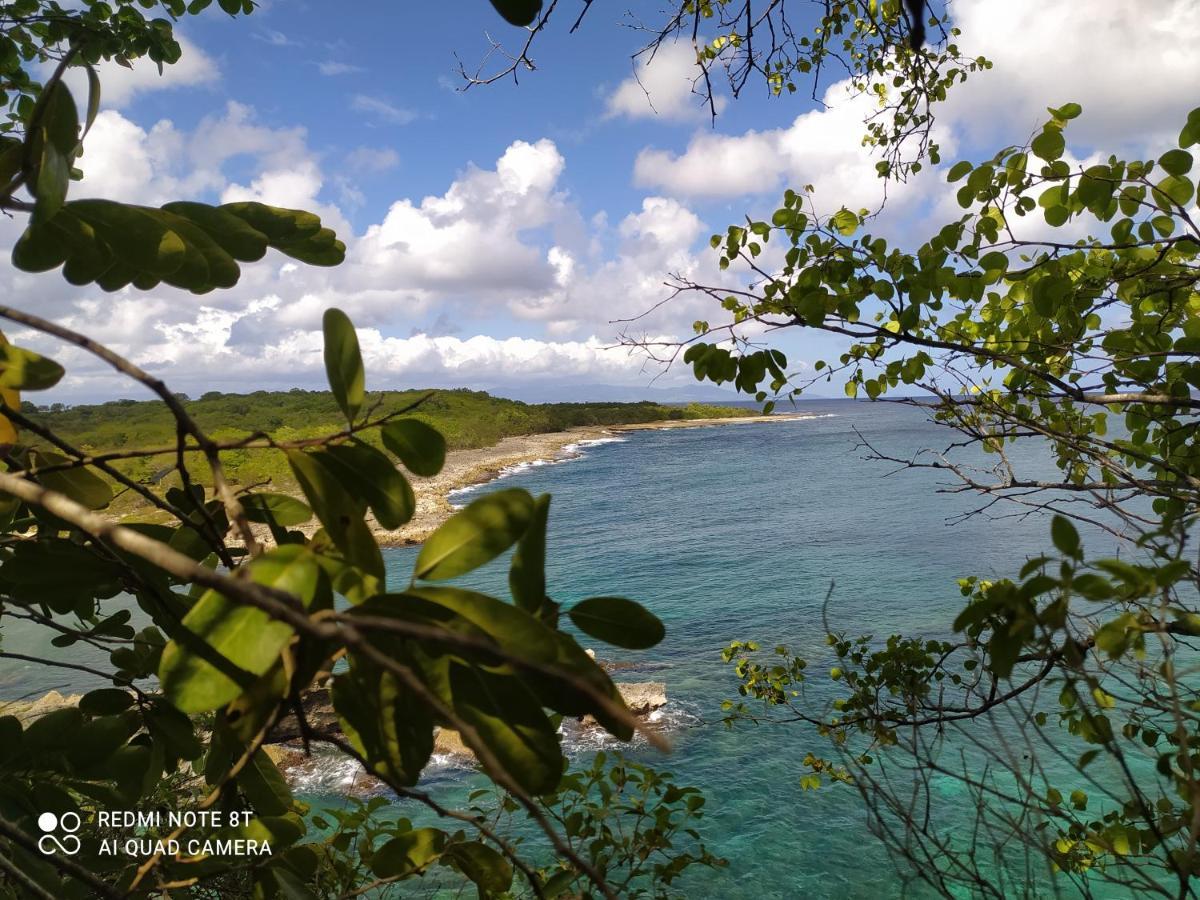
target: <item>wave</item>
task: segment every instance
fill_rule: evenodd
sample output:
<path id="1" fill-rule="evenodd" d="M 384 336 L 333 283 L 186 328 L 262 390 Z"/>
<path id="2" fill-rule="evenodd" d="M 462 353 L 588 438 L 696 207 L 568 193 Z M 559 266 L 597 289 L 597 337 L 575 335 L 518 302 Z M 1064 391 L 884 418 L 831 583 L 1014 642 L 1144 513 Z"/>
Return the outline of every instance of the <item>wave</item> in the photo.
<path id="1" fill-rule="evenodd" d="M 285 768 L 287 780 L 298 795 L 321 796 L 341 795 L 368 796 L 388 795 L 388 788 L 365 773 L 357 761 L 328 750 L 314 750 L 313 755 Z M 644 748 L 648 743 L 644 735 L 636 733 L 630 742 L 622 742 L 595 725 L 586 725 L 576 720 L 565 720 L 559 729 L 565 754 L 571 762 L 603 750 Z M 643 720 L 655 730 L 667 734 L 702 724 L 702 719 L 693 705 L 670 699 L 667 704 L 646 715 Z M 472 758 L 461 755 L 435 752 L 424 770 L 423 779 L 454 778 L 476 769 Z"/>
<path id="2" fill-rule="evenodd" d="M 613 435 L 578 441 L 562 446 L 554 457 L 529 460 L 502 467 L 494 476 L 486 481 L 454 489 L 447 494 L 447 499 L 452 508 L 461 509 L 468 501 L 459 499 L 482 489 L 495 482 L 539 467 L 557 465 L 581 459 L 587 456 L 586 449 L 605 444 L 626 442 L 629 438 Z"/>

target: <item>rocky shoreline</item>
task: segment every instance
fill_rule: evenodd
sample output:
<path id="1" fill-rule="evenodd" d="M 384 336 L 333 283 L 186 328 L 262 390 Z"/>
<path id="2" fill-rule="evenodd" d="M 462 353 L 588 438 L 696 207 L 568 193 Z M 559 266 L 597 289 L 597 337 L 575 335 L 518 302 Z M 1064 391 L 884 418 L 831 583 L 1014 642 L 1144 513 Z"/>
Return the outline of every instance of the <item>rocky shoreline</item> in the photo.
<path id="1" fill-rule="evenodd" d="M 289 777 L 306 775 L 311 762 L 304 748 L 304 737 L 295 716 L 288 716 L 277 725 L 268 738 L 264 749 L 285 775 Z M 327 690 L 320 689 L 309 692 L 305 697 L 303 704 L 306 725 L 311 736 L 329 736 L 341 738 L 342 733 Z M 616 683 L 615 685 L 633 715 L 644 718 L 667 704 L 666 685 L 660 682 Z M 451 758 L 465 765 L 474 763 L 474 755 L 455 731 L 442 728 L 435 733 L 434 754 Z M 571 725 L 572 730 L 584 732 L 599 732 L 599 726 L 589 717 Z"/>
<path id="2" fill-rule="evenodd" d="M 314 769 L 328 762 L 328 753 L 315 752 L 321 745 L 319 741 L 309 746 L 312 753 L 306 752 L 304 737 L 295 715 L 288 715 L 273 729 L 263 749 L 290 782 L 302 782 L 312 780 Z M 77 706 L 82 694 L 65 695 L 57 691 L 51 691 L 34 700 L 0 702 L 0 716 L 15 716 L 24 729 L 41 717 L 60 709 Z M 310 737 L 343 737 L 337 715 L 333 709 L 328 690 L 318 689 L 307 693 L 303 700 L 304 718 Z M 666 685 L 660 682 L 616 683 L 626 704 L 634 715 L 644 719 L 667 704 Z M 450 760 L 460 765 L 474 765 L 474 755 L 456 732 L 442 728 L 435 733 L 434 754 Z M 569 731 L 584 735 L 598 735 L 601 729 L 589 716 L 565 726 Z"/>

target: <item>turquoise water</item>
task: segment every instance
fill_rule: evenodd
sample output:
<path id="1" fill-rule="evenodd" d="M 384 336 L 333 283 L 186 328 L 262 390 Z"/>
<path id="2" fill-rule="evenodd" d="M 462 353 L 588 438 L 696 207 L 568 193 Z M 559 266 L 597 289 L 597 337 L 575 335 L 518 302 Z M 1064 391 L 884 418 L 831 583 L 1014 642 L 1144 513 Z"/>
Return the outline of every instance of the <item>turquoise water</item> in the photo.
<path id="1" fill-rule="evenodd" d="M 727 730 L 720 722 L 720 702 L 735 695 L 736 683 L 718 653 L 731 639 L 752 639 L 824 658 L 821 607 L 833 583 L 829 615 L 835 627 L 853 634 L 904 632 L 942 638 L 963 602 L 954 579 L 968 575 L 1006 577 L 1049 543 L 1046 519 L 955 517 L 977 506 L 977 497 L 938 493 L 947 476 L 865 460 L 860 435 L 887 454 L 902 458 L 952 441 L 950 433 L 928 423 L 922 411 L 892 405 L 833 401 L 801 405 L 813 417 L 798 421 L 628 433 L 616 441 L 583 447 L 579 459 L 526 469 L 506 477 L 504 484 L 552 494 L 548 562 L 550 594 L 564 603 L 603 593 L 638 598 L 665 620 L 668 636 L 660 647 L 641 653 L 601 650 L 601 657 L 633 665 L 617 679 L 665 681 L 671 698 L 666 714 L 676 724 L 670 756 L 635 746 L 631 755 L 673 771 L 679 783 L 700 786 L 711 800 L 701 829 L 710 848 L 730 861 L 728 869 L 698 874 L 687 883 L 687 896 L 776 898 L 898 896 L 902 885 L 885 850 L 865 833 L 866 818 L 856 793 L 845 787 L 806 792 L 799 787 L 804 752 L 823 748 L 807 731 L 779 726 Z M 46 673 L 0 659 L 2 696 L 87 687 L 90 681 L 74 672 Z M 443 767 L 430 774 L 431 789 L 451 798 L 463 795 L 471 775 Z M 9 625 L 2 649 L 38 652 L 45 639 Z M 388 566 L 403 583 L 417 551 L 388 551 Z M 501 560 L 469 582 L 501 591 L 506 571 Z M 1043 469 L 1044 459 L 1016 459 Z M 86 648 L 72 659 L 87 662 Z"/>
<path id="2" fill-rule="evenodd" d="M 941 449 L 954 438 L 918 410 L 890 405 L 832 401 L 802 405 L 806 420 L 626 434 L 623 441 L 586 447 L 580 460 L 522 470 L 503 483 L 552 494 L 548 563 L 550 594 L 565 603 L 593 595 L 617 593 L 640 599 L 668 625 L 664 644 L 647 652 L 600 650 L 603 657 L 636 665 L 617 679 L 666 681 L 671 719 L 682 722 L 669 757 L 644 748 L 631 755 L 673 771 L 679 783 L 700 786 L 711 800 L 701 831 L 712 850 L 730 860 L 729 869 L 699 872 L 687 882 L 687 896 L 766 898 L 900 896 L 903 886 L 886 851 L 865 832 L 866 817 L 857 795 L 847 787 L 802 791 L 800 761 L 808 750 L 822 751 L 821 742 L 801 728 L 773 726 L 726 729 L 720 722 L 720 701 L 735 696 L 736 683 L 718 653 L 731 639 L 754 639 L 769 647 L 779 642 L 821 660 L 825 655 L 821 608 L 833 582 L 830 624 L 851 634 L 900 632 L 943 638 L 963 602 L 955 581 L 961 576 L 1007 577 L 1049 544 L 1046 519 L 954 518 L 978 506 L 978 498 L 937 492 L 949 482 L 944 474 L 866 461 L 862 437 L 888 456 L 904 458 L 930 447 Z M 472 582 L 501 592 L 505 572 L 501 563 Z M 389 553 L 389 565 L 406 578 L 416 550 Z M 1031 447 L 1013 461 L 1045 470 Z M 447 795 L 455 795 L 452 773 L 434 781 Z M 947 800 L 963 799 L 958 784 L 941 786 Z"/>

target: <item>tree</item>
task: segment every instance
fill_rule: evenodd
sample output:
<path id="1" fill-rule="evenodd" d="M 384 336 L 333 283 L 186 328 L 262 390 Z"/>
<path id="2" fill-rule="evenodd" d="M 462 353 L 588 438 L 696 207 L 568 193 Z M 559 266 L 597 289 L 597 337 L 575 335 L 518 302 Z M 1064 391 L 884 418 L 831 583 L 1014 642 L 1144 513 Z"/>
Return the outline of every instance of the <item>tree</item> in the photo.
<path id="1" fill-rule="evenodd" d="M 1063 159 L 1069 125 L 1082 109 L 1068 102 L 1023 146 L 1006 147 L 989 160 L 957 163 L 946 173 L 965 212 L 911 251 L 870 234 L 868 217 L 847 209 L 819 218 L 804 193 L 789 190 L 770 221 L 749 221 L 712 238 L 724 267 L 753 279 L 733 286 L 677 281 L 677 290 L 709 294 L 741 324 L 826 331 L 849 339 L 840 359 L 816 362 L 814 376 L 795 380 L 782 353 L 736 337 L 714 343 L 704 322 L 682 356 L 699 379 L 731 384 L 765 402 L 772 395 L 795 396 L 816 381 L 845 380 L 847 395 L 880 399 L 908 387 L 924 393 L 915 403 L 958 435 L 945 450 L 899 459 L 865 444 L 873 458 L 947 474 L 982 498 L 979 513 L 1002 503 L 1050 515 L 1047 550 L 1009 578 L 992 581 L 969 575 L 959 582 L 966 604 L 952 625 L 953 639 L 920 635 L 852 636 L 827 623 L 834 702 L 828 707 L 807 696 L 814 666 L 782 646 L 766 653 L 755 642 L 736 641 L 726 648 L 744 699 L 727 704 L 731 722 L 765 717 L 813 728 L 804 783 L 845 782 L 859 790 L 878 835 L 940 894 L 1002 896 L 1044 889 L 1026 878 L 1068 881 L 1088 897 L 1108 884 L 1151 895 L 1192 896 L 1200 866 L 1200 725 L 1193 639 L 1200 631 L 1193 532 L 1200 503 L 1196 436 L 1200 381 L 1200 251 L 1193 149 L 1200 140 L 1200 108 L 1189 114 L 1176 142 L 1151 158 L 1073 166 Z M 1011 447 L 1032 442 L 1045 449 L 1058 475 L 1022 470 Z M 778 269 L 761 263 L 768 242 L 783 242 Z M 960 784 L 967 808 L 946 800 L 945 783 Z"/>
<path id="2" fill-rule="evenodd" d="M 915 876 L 944 896 L 1038 894 L 1067 882 L 1087 897 L 1114 887 L 1142 894 L 1193 896 L 1200 867 L 1200 796 L 1194 639 L 1200 632 L 1196 590 L 1200 569 L 1191 541 L 1198 511 L 1196 434 L 1200 381 L 1200 242 L 1193 149 L 1200 141 L 1200 108 L 1189 114 L 1176 142 L 1150 158 L 1074 166 L 1064 159 L 1069 123 L 1083 111 L 1067 102 L 1027 141 L 978 164 L 961 160 L 946 172 L 966 213 L 915 247 L 898 247 L 871 233 L 866 210 L 819 216 L 804 190 L 789 190 L 769 222 L 749 218 L 711 240 L 734 281 L 710 285 L 676 278 L 675 291 L 706 294 L 733 318 L 718 330 L 701 321 L 691 342 L 639 345 L 667 364 L 682 358 L 701 380 L 732 384 L 769 408 L 820 381 L 844 380 L 848 396 L 913 404 L 956 433 L 946 448 L 900 459 L 862 441 L 871 459 L 941 472 L 981 499 L 974 516 L 1008 504 L 1033 527 L 1048 513 L 1048 548 L 1007 579 L 961 578 L 965 607 L 942 635 L 851 636 L 826 619 L 829 683 L 810 695 L 815 660 L 737 640 L 723 652 L 739 679 L 741 699 L 726 703 L 729 724 L 765 719 L 795 723 L 818 746 L 803 759 L 805 788 L 832 781 L 854 786 L 871 814 L 871 827 Z M 778 94 L 798 74 L 818 77 L 823 63 L 841 61 L 855 88 L 880 94 L 880 115 L 866 125 L 884 179 L 903 178 L 940 158 L 929 137 L 934 105 L 953 84 L 989 63 L 960 56 L 956 47 L 902 46 L 907 16 L 899 3 L 824 3 L 814 34 L 788 27 L 786 3 L 677 3 L 642 53 L 682 36 L 696 46 L 699 92 L 712 98 L 713 72 L 723 68 L 735 97 L 756 73 Z M 788 328 L 825 331 L 845 338 L 848 350 L 803 379 L 789 372 L 784 353 L 741 336 L 747 324 L 760 334 Z M 1014 444 L 1039 449 L 1057 474 L 1024 470 Z M 500 75 L 532 67 L 527 45 Z M 1051 236 L 1025 225 L 1036 216 Z"/>
<path id="3" fill-rule="evenodd" d="M 602 668 L 558 625 L 564 616 L 596 639 L 639 650 L 659 642 L 663 626 L 634 600 L 600 596 L 564 608 L 550 598 L 543 569 L 550 500 L 514 488 L 487 494 L 453 517 L 426 541 L 408 584 L 389 590 L 383 559 L 365 517 L 395 529 L 414 515 L 413 490 L 397 463 L 418 476 L 439 472 L 446 452 L 443 436 L 409 415 L 416 405 L 381 410 L 369 395 L 355 331 L 346 314 L 331 308 L 324 317 L 326 372 L 346 425 L 332 434 L 287 443 L 262 434 L 216 441 L 188 415 L 182 394 L 88 337 L 7 305 L 0 317 L 78 347 L 154 393 L 175 420 L 175 446 L 93 455 L 34 422 L 19 393 L 50 388 L 65 374 L 57 362 L 0 341 L 0 617 L 23 618 L 57 632 L 56 646 L 91 645 L 109 656 L 102 668 L 4 650 L 0 655 L 88 673 L 111 684 L 28 724 L 0 715 L 0 895 L 18 897 L 148 897 L 176 890 L 197 896 L 303 897 L 386 889 L 393 883 L 434 873 L 475 884 L 481 897 L 512 893 L 551 896 L 567 889 L 614 897 L 610 882 L 660 889 L 691 864 L 719 864 L 682 831 L 701 812 L 693 793 L 618 760 L 597 775 L 566 778 L 557 725 L 562 716 L 589 716 L 626 741 L 641 727 Z M 29 216 L 12 261 L 27 272 L 57 269 L 72 283 L 147 290 L 161 284 L 197 293 L 228 287 L 270 247 L 313 266 L 339 264 L 346 247 L 310 213 L 246 202 L 213 206 L 184 200 L 154 209 L 107 200 L 68 200 L 76 160 L 99 104 L 98 60 L 173 62 L 180 56 L 170 20 L 206 9 L 208 0 L 90 0 L 66 8 L 51 0 L 0 2 L 0 58 L 9 112 L 0 134 L 0 210 Z M 454 828 L 415 827 L 409 818 L 380 820 L 376 803 L 324 822 L 295 798 L 262 745 L 284 718 L 294 718 L 307 747 L 324 743 L 357 762 L 407 803 L 427 808 Z M 448 810 L 417 787 L 438 727 L 456 730 L 501 792 L 500 807 L 526 815 L 544 835 L 549 854 L 524 854 L 489 826 L 490 809 Z M 285 457 L 305 499 L 230 483 L 222 454 L 254 446 Z M 598 829 L 597 778 L 640 794 L 625 853 Z M 511 602 L 445 584 L 515 548 L 510 569 Z M 163 814 L 133 851 L 107 852 L 102 841 L 127 838 L 96 814 L 135 806 Z M 329 684 L 342 733 L 310 728 L 301 701 L 313 684 Z M 134 491 L 157 512 L 155 522 L 122 520 L 108 510 L 117 491 Z M 660 870 L 627 850 L 674 836 L 682 842 Z M 73 65 L 87 70 L 90 88 L 83 122 L 62 75 Z M 122 473 L 119 460 L 165 458 L 171 463 L 145 484 Z M 149 625 L 136 629 L 129 611 L 105 608 L 120 593 L 131 594 Z M 221 841 L 271 850 L 264 856 L 219 850 Z M 220 0 L 230 15 L 251 13 L 252 0 Z M 33 65 L 57 62 L 45 85 L 35 81 Z M 581 806 L 567 821 L 555 817 L 555 804 Z M 315 518 L 321 527 L 310 537 L 295 528 Z M 639 818 L 648 805 L 656 809 L 653 830 Z M 63 854 L 42 848 L 50 839 L 67 841 Z M 362 439 L 378 432 L 387 453 Z M 199 824 L 169 814 L 203 814 Z M 212 853 L 196 837 L 219 842 Z"/>
<path id="4" fill-rule="evenodd" d="M 870 94 L 878 99 L 878 109 L 865 123 L 867 143 L 881 151 L 877 171 L 885 179 L 901 180 L 940 160 L 938 145 L 931 139 L 935 108 L 956 85 L 991 66 L 986 58 L 967 56 L 957 44 L 960 31 L 952 26 L 948 7 L 938 14 L 922 0 L 830 0 L 820 3 L 778 0 L 757 4 L 749 0 L 675 0 L 648 22 L 632 11 L 626 13 L 626 25 L 647 35 L 645 45 L 634 54 L 634 62 L 651 64 L 660 48 L 679 40 L 690 44 L 696 55 L 694 90 L 717 118 L 716 97 L 725 89 L 736 99 L 750 86 L 761 84 L 774 96 L 796 94 L 807 81 L 812 99 L 819 102 L 818 93 L 830 69 L 849 79 L 852 92 Z M 520 50 L 509 51 L 496 41 L 474 72 L 459 64 L 465 88 L 490 84 L 537 69 L 532 54 L 535 41 L 549 25 L 561 1 L 492 0 L 509 22 L 530 27 Z M 582 0 L 570 31 L 577 32 L 592 7 L 592 0 Z M 925 34 L 935 35 L 936 43 L 926 44 Z"/>

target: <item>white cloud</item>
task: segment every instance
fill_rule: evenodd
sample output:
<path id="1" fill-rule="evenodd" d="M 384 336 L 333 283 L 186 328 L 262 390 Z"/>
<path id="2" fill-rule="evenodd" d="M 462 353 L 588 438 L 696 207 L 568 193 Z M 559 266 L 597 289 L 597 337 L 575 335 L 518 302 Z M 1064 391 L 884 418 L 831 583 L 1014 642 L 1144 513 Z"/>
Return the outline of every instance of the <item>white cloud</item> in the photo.
<path id="1" fill-rule="evenodd" d="M 230 101 L 221 115 L 205 117 L 192 133 L 181 132 L 170 120 L 161 120 L 147 131 L 115 110 L 101 112 L 87 138 L 80 164 L 85 179 L 72 189 L 72 197 L 108 197 L 155 205 L 184 197 L 218 196 L 231 187 L 222 169 L 231 158 L 250 157 L 255 163 L 256 180 L 278 197 L 283 196 L 280 173 L 293 169 L 312 174 L 316 163 L 306 144 L 306 131 L 301 128 L 273 128 L 260 124 L 251 108 Z M 290 193 L 299 202 L 316 196 L 311 181 L 303 186 L 295 178 Z"/>
<path id="2" fill-rule="evenodd" d="M 706 99 L 694 89 L 698 72 L 694 49 L 684 41 L 662 46 L 653 56 L 638 57 L 634 63 L 634 74 L 622 82 L 607 99 L 606 116 L 611 117 L 621 116 L 633 119 L 658 118 L 674 121 L 687 121 L 706 117 L 710 112 Z M 718 114 L 725 108 L 726 97 L 716 97 L 715 104 Z"/>
<path id="3" fill-rule="evenodd" d="M 301 42 L 293 39 L 287 35 L 277 30 L 271 29 L 266 30 L 254 33 L 255 38 L 275 47 L 296 47 L 301 46 Z"/>
<path id="4" fill-rule="evenodd" d="M 877 110 L 876 101 L 866 95 L 854 93 L 847 82 L 839 82 L 826 90 L 823 109 L 802 113 L 789 127 L 727 135 L 700 130 L 680 155 L 657 149 L 644 149 L 635 160 L 634 181 L 638 185 L 685 197 L 730 197 L 778 192 L 785 184 L 798 188 L 813 183 L 819 205 L 823 200 L 833 211 L 842 206 L 873 208 L 879 201 L 881 188 L 874 169 L 875 158 L 861 140 L 865 127 L 862 120 Z M 904 192 L 903 187 L 893 190 L 893 194 Z"/>
<path id="5" fill-rule="evenodd" d="M 1182 87 L 1200 82 L 1200 20 L 1192 0 L 1162 0 L 1150 5 L 1121 0 L 1090 0 L 1083 16 L 1080 5 L 1070 0 L 1012 0 L 1004 5 L 980 0 L 957 0 L 953 7 L 956 22 L 962 30 L 961 46 L 992 61 L 995 67 L 951 91 L 945 110 L 952 122 L 974 141 L 1002 144 L 1023 138 L 1047 117 L 1046 108 L 1072 101 L 1082 104 L 1085 116 L 1073 123 L 1067 135 L 1073 140 L 1110 150 L 1129 145 L 1153 146 L 1164 132 L 1175 138 L 1188 111 L 1196 105 L 1195 93 Z"/>
<path id="6" fill-rule="evenodd" d="M 351 107 L 354 111 L 362 113 L 389 124 L 400 125 L 408 124 L 418 118 L 417 113 L 411 110 L 399 107 L 382 98 L 363 94 L 356 94 L 351 101 Z"/>
<path id="7" fill-rule="evenodd" d="M 155 63 L 144 57 L 131 62 L 131 69 L 110 60 L 102 61 L 95 66 L 101 85 L 101 102 L 103 108 L 122 109 L 140 95 L 148 92 L 189 87 L 212 86 L 220 80 L 219 66 L 211 57 L 184 36 L 176 32 L 176 38 L 181 47 L 182 55 L 179 61 L 172 65 L 164 65 L 161 75 Z M 85 104 L 88 94 L 88 81 L 82 69 L 68 69 L 67 83 L 82 108 Z"/>
<path id="8" fill-rule="evenodd" d="M 346 159 L 346 165 L 353 170 L 365 172 L 382 172 L 396 167 L 400 162 L 399 154 L 392 148 L 375 148 L 363 146 L 355 149 L 349 153 Z"/>
<path id="9" fill-rule="evenodd" d="M 494 171 L 470 166 L 442 197 L 425 197 L 419 204 L 407 199 L 394 203 L 380 224 L 371 226 L 357 244 L 353 283 L 359 289 L 378 289 L 397 284 L 432 292 L 465 292 L 484 300 L 490 295 L 543 289 L 552 282 L 552 272 L 536 244 L 524 242 L 522 233 L 549 225 L 567 210 L 565 197 L 555 189 L 565 162 L 554 143 L 544 139 L 533 144 L 516 140 L 497 161 Z"/>
<path id="10" fill-rule="evenodd" d="M 692 254 L 707 226 L 676 199 L 651 197 L 610 228 L 603 213 L 586 220 L 562 184 L 567 161 L 552 140 L 514 141 L 490 167 L 468 165 L 440 195 L 395 200 L 380 221 L 356 232 L 327 195 L 353 201 L 346 183 L 326 176 L 302 129 L 275 129 L 262 124 L 250 107 L 232 104 L 190 133 L 165 120 L 145 130 L 113 110 L 102 113 L 86 149 L 86 177 L 73 194 L 108 196 L 154 204 L 182 197 L 227 200 L 252 198 L 317 211 L 348 245 L 347 262 L 332 269 L 304 266 L 272 252 L 261 262 L 245 265 L 237 287 L 198 298 L 164 287 L 145 293 L 127 289 L 114 295 L 65 285 L 58 273 L 36 276 L 0 269 L 0 290 L 18 294 L 37 290 L 42 313 L 93 335 L 188 392 L 323 384 L 319 323 L 330 305 L 345 309 L 357 323 L 375 386 L 470 385 L 516 386 L 541 382 L 645 386 L 658 373 L 642 357 L 611 348 L 621 327 L 610 321 L 640 314 L 666 296 L 663 279 L 668 270 L 715 278 L 712 253 Z M 66 364 L 70 374 L 51 400 L 129 393 L 127 387 L 81 353 L 35 341 Z M 635 325 L 638 333 L 658 337 L 680 333 L 708 304 L 699 300 L 670 304 Z M 12 243 L 20 229 L 0 225 L 0 245 Z"/>
<path id="11" fill-rule="evenodd" d="M 989 58 L 995 67 L 953 87 L 946 102 L 936 107 L 935 136 L 947 161 L 960 152 L 989 156 L 1002 145 L 1023 141 L 1048 115 L 1045 107 L 1073 101 L 1083 104 L 1084 116 L 1069 127 L 1071 143 L 1104 151 L 1143 150 L 1176 133 L 1196 99 L 1178 87 L 1200 81 L 1200 20 L 1188 0 L 1165 1 L 1150 16 L 1143 7 L 1124 0 L 1095 0 L 1081 17 L 1078 4 L 1065 0 L 1012 0 L 1004 5 L 983 0 L 959 0 L 952 6 L 965 52 Z M 816 185 L 816 201 L 831 211 L 841 206 L 875 208 L 883 195 L 874 167 L 877 157 L 861 145 L 865 119 L 879 109 L 870 95 L 854 95 L 847 80 L 831 85 L 823 98 L 825 108 L 798 115 L 789 126 L 732 135 L 699 131 L 681 154 L 648 147 L 636 157 L 634 183 L 679 197 L 731 197 L 776 193 L 784 186 Z M 902 210 L 919 195 L 941 190 L 937 178 L 920 178 L 918 186 L 892 186 L 888 202 Z"/>
<path id="12" fill-rule="evenodd" d="M 237 342 L 235 332 L 242 319 L 278 313 L 279 298 L 268 298 L 239 311 L 201 306 L 187 320 L 146 327 L 147 316 L 167 313 L 165 306 L 133 296 L 82 304 L 74 314 L 59 319 L 62 325 L 87 332 L 166 380 L 173 389 L 195 394 L 212 389 L 240 391 L 295 386 L 324 388 L 325 379 L 320 328 L 290 328 L 276 319 L 268 339 L 256 343 Z M 515 337 L 499 338 L 478 334 L 467 338 L 416 334 L 405 337 L 387 336 L 376 328 L 360 327 L 358 331 L 370 390 L 441 386 L 494 387 L 514 389 L 552 379 L 559 385 L 592 384 L 647 385 L 653 376 L 639 356 L 595 337 L 584 340 L 560 341 Z M 129 396 L 136 387 L 78 349 L 53 344 L 40 335 L 21 333 L 13 336 L 24 345 L 43 348 L 66 367 L 68 375 L 53 394 L 38 399 L 47 402 L 78 397 Z"/>
<path id="13" fill-rule="evenodd" d="M 325 76 L 336 76 L 346 74 L 359 73 L 365 71 L 363 67 L 355 65 L 331 60 L 318 63 L 318 69 L 320 73 Z"/>

